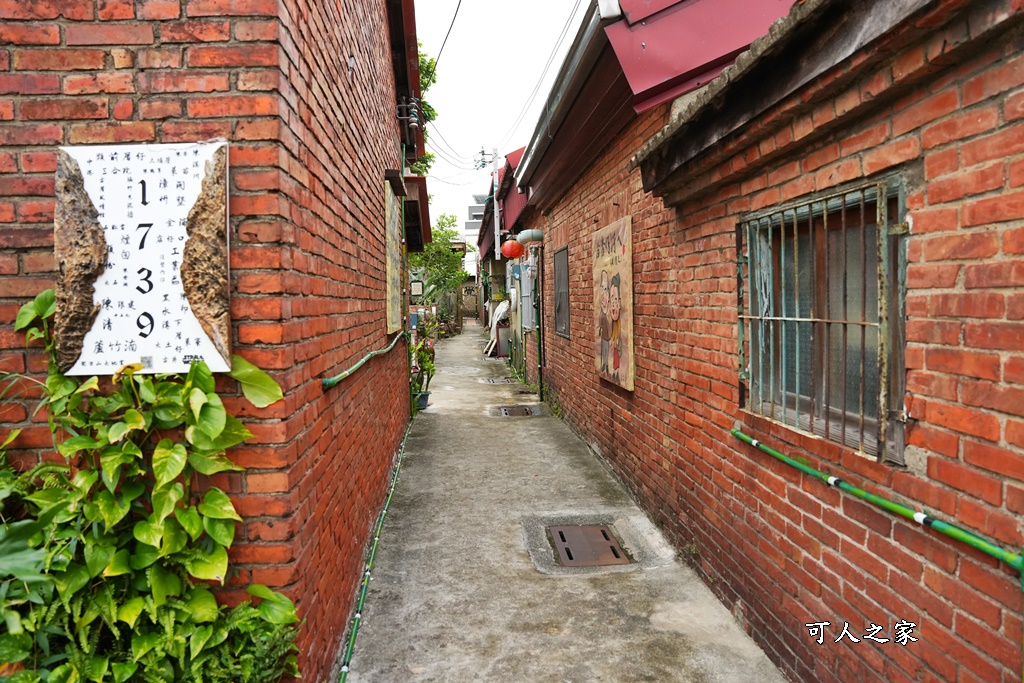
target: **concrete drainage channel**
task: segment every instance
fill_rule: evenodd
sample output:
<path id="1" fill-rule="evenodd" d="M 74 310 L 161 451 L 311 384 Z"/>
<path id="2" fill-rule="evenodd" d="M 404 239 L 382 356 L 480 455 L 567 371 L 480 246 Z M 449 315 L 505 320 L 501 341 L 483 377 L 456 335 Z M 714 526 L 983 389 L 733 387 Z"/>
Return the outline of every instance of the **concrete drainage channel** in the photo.
<path id="1" fill-rule="evenodd" d="M 539 572 L 550 575 L 582 575 L 637 571 L 670 564 L 674 560 L 675 552 L 654 525 L 638 510 L 614 510 L 594 513 L 551 513 L 527 516 L 522 522 L 523 537 L 530 557 Z"/>

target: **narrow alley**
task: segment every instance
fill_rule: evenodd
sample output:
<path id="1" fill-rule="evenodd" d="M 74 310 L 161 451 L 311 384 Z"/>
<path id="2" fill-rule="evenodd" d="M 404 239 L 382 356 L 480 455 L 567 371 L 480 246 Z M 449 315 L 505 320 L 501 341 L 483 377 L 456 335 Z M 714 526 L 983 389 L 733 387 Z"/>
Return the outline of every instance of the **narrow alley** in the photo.
<path id="1" fill-rule="evenodd" d="M 632 681 L 780 682 L 785 680 L 694 572 L 674 558 L 673 550 L 584 443 L 522 384 L 490 383 L 509 374 L 504 359 L 487 359 L 481 354 L 485 341 L 478 323 L 468 321 L 465 333 L 437 345 L 437 368 L 428 409 L 418 414 L 410 433 L 396 490 L 385 520 L 348 680 L 360 683 L 439 681 L 627 682 Z M 558 564 L 544 529 L 551 525 L 608 524 L 635 562 L 611 567 L 563 567 Z M 530 417 L 496 418 L 497 406 L 526 405 L 540 414 Z"/>

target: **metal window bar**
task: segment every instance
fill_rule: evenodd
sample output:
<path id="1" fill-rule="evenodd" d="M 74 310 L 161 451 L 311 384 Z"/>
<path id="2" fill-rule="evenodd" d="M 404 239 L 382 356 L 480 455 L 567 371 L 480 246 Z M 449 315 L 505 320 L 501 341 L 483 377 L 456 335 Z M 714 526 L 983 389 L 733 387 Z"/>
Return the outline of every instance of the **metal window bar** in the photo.
<path id="1" fill-rule="evenodd" d="M 768 418 L 844 444 L 881 460 L 888 436 L 890 339 L 889 328 L 889 280 L 892 273 L 887 184 L 880 182 L 813 200 L 746 221 L 738 225 L 740 300 L 740 368 L 744 390 L 745 408 Z M 876 259 L 869 259 L 869 249 L 877 249 Z M 870 206 L 874 205 L 874 224 L 870 223 Z M 873 245 L 867 236 L 873 229 L 876 239 Z M 869 278 L 874 278 L 875 288 L 869 289 Z M 872 351 L 875 356 L 873 366 L 868 356 Z M 801 330 L 808 328 L 806 341 Z"/>

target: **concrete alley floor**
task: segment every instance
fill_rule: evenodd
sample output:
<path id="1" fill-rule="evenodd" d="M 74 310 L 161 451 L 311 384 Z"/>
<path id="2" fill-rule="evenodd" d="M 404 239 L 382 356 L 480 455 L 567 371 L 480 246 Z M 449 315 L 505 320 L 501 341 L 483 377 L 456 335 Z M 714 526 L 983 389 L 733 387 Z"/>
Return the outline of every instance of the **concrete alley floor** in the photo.
<path id="1" fill-rule="evenodd" d="M 509 375 L 505 361 L 483 358 L 483 328 L 469 320 L 464 334 L 439 343 L 429 407 L 417 416 L 409 437 L 403 466 L 382 534 L 348 680 L 360 683 L 461 682 L 528 682 L 573 683 L 655 681 L 782 683 L 785 679 L 693 572 L 674 558 L 673 551 L 584 443 L 521 384 L 485 384 L 485 380 Z M 569 568 L 558 565 L 544 529 L 552 524 L 610 524 L 637 563 L 613 568 Z M 531 404 L 543 414 L 532 417 L 493 417 L 493 406 Z"/>

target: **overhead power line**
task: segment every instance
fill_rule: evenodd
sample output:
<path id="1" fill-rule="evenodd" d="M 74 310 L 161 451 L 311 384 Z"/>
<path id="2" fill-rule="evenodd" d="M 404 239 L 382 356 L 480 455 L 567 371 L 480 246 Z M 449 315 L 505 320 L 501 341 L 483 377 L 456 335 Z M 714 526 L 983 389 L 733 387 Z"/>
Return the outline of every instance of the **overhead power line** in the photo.
<path id="1" fill-rule="evenodd" d="M 446 140 L 437 127 L 431 120 L 428 124 L 441 141 L 443 142 L 449 152 L 455 157 L 469 163 L 473 163 L 473 158 L 469 157 L 466 157 L 455 150 L 454 146 Z"/>
<path id="2" fill-rule="evenodd" d="M 572 24 L 572 20 L 576 15 L 582 0 L 577 1 L 565 23 L 548 58 L 541 74 L 530 95 L 527 99 L 512 126 L 502 138 L 499 148 L 503 148 L 513 137 L 521 124 L 524 117 L 527 111 L 534 101 L 559 49 L 563 42 Z"/>
<path id="3" fill-rule="evenodd" d="M 449 37 L 461 6 L 461 0 L 459 0 L 452 19 L 445 37 L 442 43 L 442 45 L 437 55 L 434 59 L 434 63 L 430 73 L 425 80 L 425 82 L 429 83 L 431 78 L 436 71 L 436 67 L 444 48 L 448 38 Z"/>

